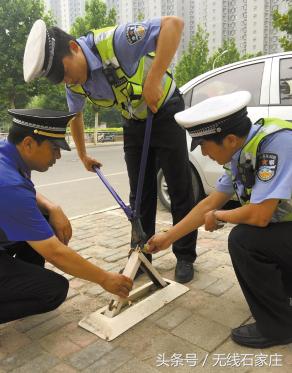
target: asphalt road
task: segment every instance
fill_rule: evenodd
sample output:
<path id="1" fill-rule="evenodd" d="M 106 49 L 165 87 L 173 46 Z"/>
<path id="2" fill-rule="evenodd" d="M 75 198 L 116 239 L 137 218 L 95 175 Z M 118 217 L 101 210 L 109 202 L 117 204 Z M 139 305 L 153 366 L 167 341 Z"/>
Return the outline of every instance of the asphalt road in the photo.
<path id="1" fill-rule="evenodd" d="M 61 159 L 45 173 L 33 172 L 32 178 L 37 190 L 51 200 L 62 206 L 68 217 L 73 217 L 108 208 L 118 204 L 114 199 L 95 173 L 86 171 L 77 154 L 76 149 L 69 152 L 63 151 Z M 103 164 L 102 171 L 124 202 L 128 204 L 129 189 L 129 185 L 122 145 L 113 145 L 106 144 L 88 148 L 88 153 L 96 158 Z"/>

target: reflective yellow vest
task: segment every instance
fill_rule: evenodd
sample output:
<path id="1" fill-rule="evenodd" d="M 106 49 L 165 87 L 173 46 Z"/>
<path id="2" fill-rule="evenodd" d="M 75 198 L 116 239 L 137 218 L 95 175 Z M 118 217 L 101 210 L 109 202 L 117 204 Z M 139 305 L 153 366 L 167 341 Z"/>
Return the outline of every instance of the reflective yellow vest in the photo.
<path id="1" fill-rule="evenodd" d="M 118 26 L 114 26 L 92 31 L 96 48 L 95 52 L 100 56 L 103 66 L 103 70 L 112 89 L 115 99 L 95 99 L 88 96 L 82 86 L 78 84 L 74 85 L 66 85 L 72 92 L 86 96 L 94 105 L 105 107 L 111 107 L 115 105 L 121 113 L 124 118 L 129 119 L 131 118 L 139 120 L 144 120 L 147 116 L 147 107 L 142 95 L 143 85 L 155 55 L 154 53 L 150 53 L 140 59 L 136 72 L 130 77 L 123 71 L 115 54 L 113 42 L 115 31 Z M 163 95 L 157 104 L 159 109 L 167 99 L 173 94 L 175 87 L 175 83 L 169 70 L 164 75 L 162 81 L 163 91 Z"/>
<path id="2" fill-rule="evenodd" d="M 254 173 L 254 178 L 256 177 L 257 163 L 257 157 L 260 152 L 262 142 L 270 135 L 283 130 L 292 130 L 292 123 L 276 118 L 265 118 L 258 122 L 261 124 L 259 129 L 255 135 L 251 139 L 242 149 L 240 155 L 237 168 L 239 173 L 241 168 L 247 163 L 245 162 L 251 163 Z M 272 222 L 277 222 L 292 221 L 292 195 L 290 200 L 281 200 L 272 218 Z M 252 187 L 245 185 L 245 181 L 240 178 L 244 186 L 244 197 L 239 195 L 236 187 L 235 176 L 231 174 L 230 166 L 226 166 L 227 173 L 232 177 L 234 189 L 241 204 L 243 205 L 249 203 L 252 192 Z"/>

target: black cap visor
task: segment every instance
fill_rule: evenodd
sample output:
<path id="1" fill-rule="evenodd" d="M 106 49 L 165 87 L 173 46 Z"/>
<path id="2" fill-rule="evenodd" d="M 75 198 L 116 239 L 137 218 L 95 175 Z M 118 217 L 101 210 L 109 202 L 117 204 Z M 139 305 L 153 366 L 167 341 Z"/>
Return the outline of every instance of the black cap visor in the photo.
<path id="1" fill-rule="evenodd" d="M 192 138 L 191 144 L 190 151 L 192 151 L 199 145 L 200 145 L 203 140 L 203 138 L 202 137 L 198 137 L 196 138 Z"/>
<path id="2" fill-rule="evenodd" d="M 49 139 L 48 137 L 48 141 L 49 140 L 62 149 L 67 151 L 71 151 L 71 149 L 69 145 L 65 139 Z"/>

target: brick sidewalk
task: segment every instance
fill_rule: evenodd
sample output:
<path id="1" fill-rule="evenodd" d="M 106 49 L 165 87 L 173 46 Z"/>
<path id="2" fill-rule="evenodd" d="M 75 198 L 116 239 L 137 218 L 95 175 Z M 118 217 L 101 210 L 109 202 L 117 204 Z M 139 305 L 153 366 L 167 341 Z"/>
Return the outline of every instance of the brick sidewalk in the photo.
<path id="1" fill-rule="evenodd" d="M 227 239 L 231 226 L 226 226 L 222 230 L 212 233 L 199 229 L 198 256 L 195 267 L 195 279 L 187 285 L 191 290 L 111 342 L 106 342 L 79 327 L 77 322 L 84 316 L 107 304 L 110 296 L 101 287 L 65 274 L 70 281 L 70 289 L 67 301 L 56 311 L 5 324 L 0 325 L 0 373 L 9 372 L 33 373 L 38 372 L 62 373 L 81 372 L 121 373 L 182 372 L 200 372 L 204 373 L 230 371 L 254 373 L 259 372 L 292 372 L 292 345 L 283 346 L 262 350 L 243 348 L 233 343 L 229 337 L 231 329 L 250 319 L 250 313 L 235 278 L 227 248 Z M 108 270 L 117 271 L 123 268 L 127 260 L 130 236 L 129 223 L 120 210 L 112 210 L 77 218 L 72 221 L 74 234 L 70 246 L 90 261 Z M 171 250 L 155 254 L 154 265 L 164 277 L 172 279 L 176 262 Z M 163 210 L 158 213 L 158 230 L 171 225 L 170 214 Z M 136 284 L 148 281 L 145 275 Z"/>

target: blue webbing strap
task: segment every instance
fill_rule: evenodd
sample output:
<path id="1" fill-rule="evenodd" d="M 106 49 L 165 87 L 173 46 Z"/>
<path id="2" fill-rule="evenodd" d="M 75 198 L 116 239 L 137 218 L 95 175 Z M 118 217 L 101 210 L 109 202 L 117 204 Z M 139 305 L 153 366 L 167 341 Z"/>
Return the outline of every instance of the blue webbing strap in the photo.
<path id="1" fill-rule="evenodd" d="M 140 216 L 140 211 L 142 195 L 143 187 L 144 183 L 145 173 L 147 162 L 148 153 L 150 141 L 152 125 L 153 118 L 153 114 L 150 109 L 147 109 L 148 113 L 147 114 L 146 126 L 145 131 L 143 147 L 139 173 L 138 182 L 135 201 L 135 206 L 133 214 L 135 218 Z"/>

